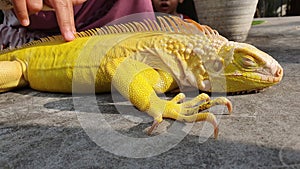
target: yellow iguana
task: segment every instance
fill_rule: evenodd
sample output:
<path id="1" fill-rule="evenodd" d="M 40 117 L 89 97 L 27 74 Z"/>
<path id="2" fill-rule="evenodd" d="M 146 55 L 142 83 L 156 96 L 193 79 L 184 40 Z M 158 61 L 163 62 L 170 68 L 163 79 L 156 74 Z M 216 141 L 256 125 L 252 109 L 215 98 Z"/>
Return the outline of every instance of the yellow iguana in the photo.
<path id="1" fill-rule="evenodd" d="M 282 68 L 271 56 L 248 44 L 229 41 L 207 26 L 203 26 L 191 21 L 184 21 L 176 17 L 158 17 L 156 21 L 151 20 L 108 26 L 79 33 L 74 41 L 64 42 L 61 36 L 54 36 L 35 41 L 13 50 L 6 50 L 0 53 L 0 91 L 4 92 L 15 88 L 27 86 L 40 91 L 72 93 L 72 83 L 82 84 L 82 92 L 89 92 L 84 90 L 84 85 L 94 83 L 96 92 L 109 92 L 112 85 L 126 98 L 141 111 L 145 112 L 154 118 L 154 123 L 148 131 L 150 133 L 165 117 L 188 122 L 205 121 L 212 123 L 215 129 L 215 138 L 218 133 L 218 127 L 215 116 L 209 112 L 200 112 L 215 105 L 226 105 L 230 112 L 232 108 L 231 102 L 223 97 L 210 100 L 208 94 L 201 94 L 189 101 L 183 102 L 184 94 L 180 93 L 171 100 L 160 99 L 157 94 L 170 91 L 180 86 L 190 86 L 195 87 L 202 91 L 235 92 L 259 90 L 273 85 L 281 81 L 283 74 Z M 219 84 L 217 88 L 213 89 L 212 79 Z M 224 86 L 222 83 L 220 79 L 225 80 Z"/>

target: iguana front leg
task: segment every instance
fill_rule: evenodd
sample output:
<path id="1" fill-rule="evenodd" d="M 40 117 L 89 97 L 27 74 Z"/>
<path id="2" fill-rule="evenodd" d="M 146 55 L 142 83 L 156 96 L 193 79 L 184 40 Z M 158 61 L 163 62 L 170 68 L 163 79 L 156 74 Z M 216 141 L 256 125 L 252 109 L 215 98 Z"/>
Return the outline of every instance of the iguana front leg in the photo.
<path id="1" fill-rule="evenodd" d="M 28 84 L 26 80 L 25 79 L 24 73 L 26 69 L 25 63 L 21 61 L 17 60 L 13 60 L 15 61 L 0 61 L 0 93 L 3 92 L 5 92 L 11 90 L 15 88 L 22 87 L 26 86 Z"/>
<path id="2" fill-rule="evenodd" d="M 113 85 L 123 96 L 131 101 L 133 105 L 137 107 L 141 111 L 145 112 L 154 118 L 153 124 L 148 131 L 149 135 L 163 120 L 163 118 L 169 118 L 186 122 L 207 121 L 213 125 L 215 130 L 215 139 L 218 134 L 218 127 L 216 118 L 211 112 L 199 113 L 199 110 L 206 109 L 214 105 L 221 104 L 227 105 L 230 112 L 231 110 L 231 102 L 225 98 L 219 98 L 215 100 L 209 100 L 209 97 L 205 94 L 201 94 L 192 100 L 181 103 L 177 103 L 184 99 L 184 94 L 179 94 L 171 100 L 164 100 L 159 98 L 154 90 L 158 90 L 159 86 L 161 87 L 160 91 L 167 91 L 168 88 L 175 87 L 171 84 L 175 83 L 171 80 L 163 80 L 167 78 L 161 78 L 161 74 L 152 68 L 145 64 L 131 59 L 119 58 L 107 63 L 106 68 L 107 73 L 111 76 Z"/>

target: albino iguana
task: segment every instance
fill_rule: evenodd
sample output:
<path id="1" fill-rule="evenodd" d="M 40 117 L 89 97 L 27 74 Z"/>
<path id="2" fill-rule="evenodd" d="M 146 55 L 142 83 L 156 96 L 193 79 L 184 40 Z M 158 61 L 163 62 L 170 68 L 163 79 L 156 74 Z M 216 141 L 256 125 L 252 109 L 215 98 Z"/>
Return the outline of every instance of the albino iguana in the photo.
<path id="1" fill-rule="evenodd" d="M 229 41 L 207 26 L 203 26 L 191 21 L 184 21 L 176 17 L 158 17 L 157 21 L 151 20 L 146 20 L 142 22 L 132 22 L 125 24 L 113 25 L 78 33 L 76 39 L 70 42 L 64 42 L 61 36 L 54 36 L 35 41 L 13 50 L 6 50 L 0 53 L 0 91 L 4 92 L 19 87 L 29 86 L 39 91 L 72 93 L 72 84 L 76 83 L 83 87 L 76 92 L 90 92 L 85 89 L 85 85 L 95 84 L 95 92 L 109 92 L 112 85 L 137 108 L 153 117 L 155 121 L 148 132 L 150 133 L 165 117 L 188 122 L 201 121 L 208 121 L 214 125 L 216 138 L 218 133 L 218 127 L 215 116 L 209 112 L 200 112 L 203 110 L 219 104 L 227 106 L 230 112 L 232 108 L 230 101 L 223 97 L 210 100 L 208 94 L 201 94 L 190 101 L 180 103 L 184 98 L 184 94 L 180 93 L 171 100 L 160 99 L 157 94 L 173 90 L 179 86 L 190 86 L 195 87 L 202 91 L 215 92 L 235 92 L 259 90 L 273 85 L 281 81 L 283 74 L 282 68 L 271 56 L 248 44 Z"/>

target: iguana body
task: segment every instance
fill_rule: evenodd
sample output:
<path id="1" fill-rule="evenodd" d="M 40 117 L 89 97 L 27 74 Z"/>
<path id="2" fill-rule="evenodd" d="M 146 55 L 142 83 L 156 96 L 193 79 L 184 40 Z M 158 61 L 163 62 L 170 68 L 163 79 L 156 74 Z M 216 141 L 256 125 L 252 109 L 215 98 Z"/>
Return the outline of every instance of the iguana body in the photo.
<path id="1" fill-rule="evenodd" d="M 72 93 L 72 84 L 76 83 L 78 87 L 82 86 L 81 90 L 77 90 L 74 92 L 94 92 L 85 90 L 85 84 L 95 84 L 95 92 L 109 92 L 112 84 L 124 97 L 129 99 L 139 110 L 146 112 L 154 118 L 154 123 L 149 132 L 166 117 L 190 122 L 206 120 L 212 123 L 215 127 L 215 137 L 217 133 L 217 125 L 214 115 L 210 113 L 198 113 L 202 110 L 217 104 L 225 104 L 231 112 L 231 103 L 225 98 L 219 98 L 209 101 L 209 97 L 205 94 L 200 95 L 191 101 L 178 104 L 184 97 L 182 93 L 170 101 L 160 99 L 156 94 L 169 91 L 179 86 L 192 86 L 204 91 L 233 92 L 259 90 L 278 83 L 282 77 L 282 68 L 273 58 L 250 45 L 240 43 L 230 42 L 209 28 L 201 25 L 187 23 L 177 18 L 171 17 L 159 18 L 159 23 L 150 20 L 143 22 L 136 22 L 106 27 L 79 33 L 74 41 L 65 43 L 60 36 L 46 38 L 40 41 L 33 42 L 18 49 L 5 51 L 0 56 L 0 91 L 6 91 L 29 84 L 31 88 L 42 91 Z M 220 85 L 214 90 L 212 80 L 219 84 L 226 79 L 226 85 Z"/>

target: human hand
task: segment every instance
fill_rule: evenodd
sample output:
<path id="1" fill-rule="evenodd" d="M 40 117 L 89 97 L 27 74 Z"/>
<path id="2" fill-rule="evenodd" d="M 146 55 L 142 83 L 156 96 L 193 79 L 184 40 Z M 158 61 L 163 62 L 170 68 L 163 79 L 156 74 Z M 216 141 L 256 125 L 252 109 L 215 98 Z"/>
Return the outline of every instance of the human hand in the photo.
<path id="1" fill-rule="evenodd" d="M 75 38 L 74 33 L 76 33 L 74 18 L 73 5 L 81 4 L 82 3 L 86 1 L 87 0 L 32 0 L 12 0 L 13 5 L 16 16 L 20 22 L 22 26 L 28 26 L 30 23 L 29 19 L 29 15 L 32 14 L 36 13 L 42 10 L 45 5 L 49 6 L 49 7 L 53 8 L 56 14 L 58 24 L 62 35 L 66 41 L 70 41 L 74 39 Z"/>

